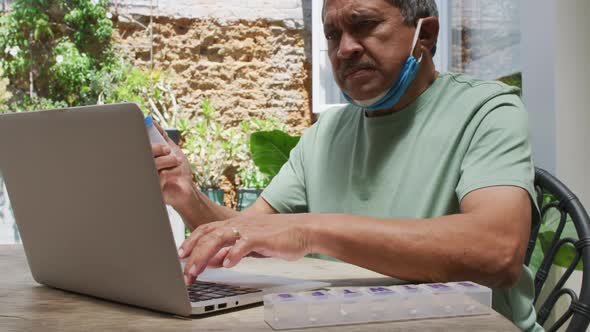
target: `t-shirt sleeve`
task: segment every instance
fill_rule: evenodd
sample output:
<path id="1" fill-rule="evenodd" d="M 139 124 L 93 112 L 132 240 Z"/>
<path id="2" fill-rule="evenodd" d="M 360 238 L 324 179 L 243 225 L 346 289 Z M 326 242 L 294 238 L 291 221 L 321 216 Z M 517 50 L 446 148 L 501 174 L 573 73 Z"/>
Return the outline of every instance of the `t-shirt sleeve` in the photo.
<path id="1" fill-rule="evenodd" d="M 493 186 L 515 186 L 520 187 L 527 191 L 534 205 L 536 201 L 534 187 L 534 169 L 529 135 L 528 116 L 520 98 L 515 95 L 502 95 L 492 99 L 485 104 L 479 112 L 485 112 L 482 120 L 471 123 L 477 126 L 461 165 L 459 182 L 456 188 L 456 194 L 460 202 L 469 193 L 477 189 Z"/>
<path id="2" fill-rule="evenodd" d="M 315 128 L 311 126 L 304 134 L 296 146 L 291 150 L 289 159 L 282 167 L 279 172 L 265 189 L 261 195 L 264 200 L 280 213 L 301 213 L 308 212 L 308 207 L 305 182 L 304 159 L 304 151 L 308 137 Z"/>

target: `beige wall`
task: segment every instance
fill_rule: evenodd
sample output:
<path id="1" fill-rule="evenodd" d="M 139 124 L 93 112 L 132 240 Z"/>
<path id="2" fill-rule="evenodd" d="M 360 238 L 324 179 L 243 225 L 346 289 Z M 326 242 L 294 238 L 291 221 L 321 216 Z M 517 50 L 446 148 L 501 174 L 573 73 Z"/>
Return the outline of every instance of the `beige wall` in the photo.
<path id="1" fill-rule="evenodd" d="M 569 1 L 555 1 L 555 95 L 556 125 L 556 172 L 559 178 L 567 184 L 578 196 L 587 209 L 590 209 L 590 91 L 590 20 L 586 17 L 590 10 L 590 2 L 586 0 L 573 0 Z"/>

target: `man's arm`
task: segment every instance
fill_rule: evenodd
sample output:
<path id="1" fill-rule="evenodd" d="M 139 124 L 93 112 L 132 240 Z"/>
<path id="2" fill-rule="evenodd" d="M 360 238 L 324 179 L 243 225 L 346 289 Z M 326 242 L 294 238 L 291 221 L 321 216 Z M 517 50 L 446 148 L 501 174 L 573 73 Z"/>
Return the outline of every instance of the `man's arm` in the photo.
<path id="1" fill-rule="evenodd" d="M 183 244 L 181 258 L 188 258 L 185 268 L 186 280 L 189 284 L 212 260 L 221 261 L 225 257 L 224 267 L 234 267 L 243 257 L 253 252 L 272 257 L 293 260 L 310 253 L 321 253 L 381 273 L 402 279 L 422 282 L 471 280 L 492 287 L 509 287 L 514 285 L 520 277 L 531 223 L 531 206 L 528 193 L 521 188 L 508 186 L 481 188 L 468 194 L 462 201 L 460 214 L 428 219 L 381 219 L 369 217 L 333 214 L 293 214 L 259 215 L 254 218 L 247 215 L 199 227 Z M 233 229 L 239 230 L 242 239 L 236 239 Z M 199 250 L 191 250 L 198 246 Z"/>
<path id="2" fill-rule="evenodd" d="M 460 214 L 421 220 L 388 220 L 350 216 L 324 215 L 316 216 L 310 225 L 311 251 L 333 256 L 347 262 L 402 279 L 425 282 L 432 281 L 472 280 L 492 287 L 511 287 L 519 280 L 521 272 L 531 225 L 531 205 L 528 193 L 519 187 L 499 186 L 479 189 L 468 194 L 462 201 Z"/>
<path id="3" fill-rule="evenodd" d="M 193 191 L 188 196 L 186 200 L 175 207 L 185 221 L 185 224 L 189 225 L 190 230 L 192 231 L 199 226 L 211 222 L 225 220 L 242 216 L 266 214 L 273 214 L 277 213 L 264 199 L 258 198 L 253 205 L 241 212 L 219 205 L 212 201 L 193 185 Z"/>
<path id="4" fill-rule="evenodd" d="M 262 199 L 258 199 L 254 205 L 242 212 L 238 212 L 215 203 L 208 198 L 193 184 L 191 167 L 186 157 L 178 146 L 168 137 L 163 129 L 156 123 L 154 123 L 169 145 L 162 145 L 158 144 L 152 145 L 152 151 L 155 161 L 156 168 L 160 177 L 160 184 L 165 203 L 174 207 L 177 212 L 181 215 L 186 225 L 191 231 L 199 226 L 210 222 L 229 219 L 237 217 L 241 215 L 260 214 L 271 214 L 277 212 L 267 203 Z"/>

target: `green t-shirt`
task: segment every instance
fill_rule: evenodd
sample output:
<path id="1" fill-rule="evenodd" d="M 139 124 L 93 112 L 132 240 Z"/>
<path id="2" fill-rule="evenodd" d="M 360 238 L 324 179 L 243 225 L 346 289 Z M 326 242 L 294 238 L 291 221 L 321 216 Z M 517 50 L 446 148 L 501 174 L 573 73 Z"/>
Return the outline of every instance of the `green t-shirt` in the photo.
<path id="1" fill-rule="evenodd" d="M 480 81 L 460 74 L 442 73 L 427 90 L 406 108 L 396 113 L 377 117 L 366 117 L 361 109 L 351 105 L 324 112 L 311 128 L 307 129 L 298 145 L 292 150 L 289 160 L 261 195 L 279 213 L 341 213 L 386 218 L 431 218 L 460 212 L 460 201 L 470 192 L 480 188 L 499 185 L 518 186 L 528 191 L 534 198 L 534 169 L 531 156 L 527 115 L 517 89 L 498 82 Z M 516 323 L 519 328 L 529 331 L 542 330 L 535 322 L 536 316 L 532 303 L 534 292 L 532 275 L 529 269 L 523 265 L 523 274 L 515 288 L 493 290 L 493 308 Z"/>

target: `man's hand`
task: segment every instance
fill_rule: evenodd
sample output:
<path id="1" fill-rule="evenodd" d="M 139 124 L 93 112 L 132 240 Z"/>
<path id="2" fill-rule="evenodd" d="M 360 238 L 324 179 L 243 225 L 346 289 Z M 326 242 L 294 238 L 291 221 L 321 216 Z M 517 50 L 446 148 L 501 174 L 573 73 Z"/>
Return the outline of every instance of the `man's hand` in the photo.
<path id="1" fill-rule="evenodd" d="M 168 145 L 162 145 L 158 144 L 152 145 L 152 150 L 155 160 L 156 167 L 160 178 L 160 183 L 165 203 L 174 207 L 176 211 L 180 213 L 187 227 L 192 230 L 199 226 L 213 221 L 224 220 L 236 217 L 239 213 L 232 209 L 217 204 L 213 202 L 202 193 L 193 184 L 192 173 L 190 165 L 180 148 L 169 138 L 158 124 L 154 122 L 157 128 L 165 139 Z M 250 208 L 243 212 L 245 214 L 266 214 L 277 213 L 274 209 L 260 197 Z"/>
<path id="2" fill-rule="evenodd" d="M 156 144 L 152 145 L 152 152 L 155 158 L 155 162 L 160 178 L 160 184 L 165 203 L 174 207 L 175 209 L 180 210 L 187 205 L 194 191 L 192 179 L 192 174 L 189 162 L 179 147 L 171 140 L 157 123 L 155 123 L 157 128 L 165 139 L 168 145 L 164 145 Z"/>
<path id="3" fill-rule="evenodd" d="M 179 258 L 187 258 L 184 272 L 186 285 L 191 284 L 198 275 L 204 271 L 207 266 L 222 266 L 227 268 L 235 266 L 244 257 L 252 253 L 268 257 L 274 257 L 289 260 L 296 260 L 311 252 L 307 234 L 306 223 L 301 220 L 298 215 L 278 215 L 245 215 L 224 221 L 209 223 L 198 227 L 182 245 L 179 250 Z"/>

